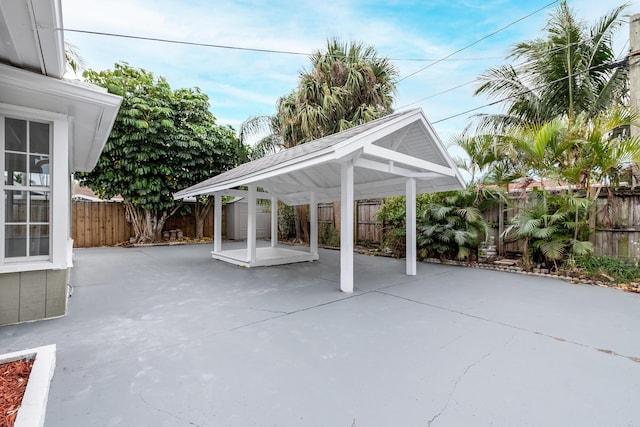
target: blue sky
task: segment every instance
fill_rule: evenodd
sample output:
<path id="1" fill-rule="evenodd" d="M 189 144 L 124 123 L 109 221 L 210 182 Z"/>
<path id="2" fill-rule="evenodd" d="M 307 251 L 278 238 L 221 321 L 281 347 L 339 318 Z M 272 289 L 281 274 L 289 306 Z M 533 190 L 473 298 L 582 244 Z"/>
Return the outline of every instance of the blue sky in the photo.
<path id="1" fill-rule="evenodd" d="M 439 59 L 548 4 L 552 0 L 461 0 L 404 1 L 396 0 L 327 2 L 315 0 L 278 1 L 268 0 L 62 0 L 64 28 L 282 51 L 307 52 L 323 48 L 330 37 L 364 42 L 375 47 L 379 53 L 392 59 L 403 78 L 430 63 L 423 61 L 410 61 L 405 59 Z M 198 86 L 210 96 L 211 110 L 221 124 L 228 124 L 238 129 L 240 123 L 251 116 L 273 114 L 277 98 L 288 93 L 296 86 L 298 74 L 309 62 L 306 56 L 187 46 L 66 32 L 65 40 L 75 45 L 90 69 L 100 70 L 112 68 L 115 62 L 124 61 L 166 77 L 173 88 Z M 433 94 L 473 80 L 488 68 L 500 65 L 515 43 L 540 36 L 549 14 L 556 4 L 453 56 L 399 83 L 395 109 L 422 107 L 430 121 L 434 122 L 490 102 L 487 98 L 473 96 L 474 84 L 422 101 Z M 580 18 L 590 23 L 621 3 L 617 1 L 576 0 L 568 2 Z M 436 123 L 434 127 L 445 144 L 468 124 L 470 114 Z M 617 52 L 627 52 L 628 29 L 625 25 L 618 33 L 615 44 Z M 627 15 L 640 13 L 640 0 L 634 0 L 626 10 Z"/>

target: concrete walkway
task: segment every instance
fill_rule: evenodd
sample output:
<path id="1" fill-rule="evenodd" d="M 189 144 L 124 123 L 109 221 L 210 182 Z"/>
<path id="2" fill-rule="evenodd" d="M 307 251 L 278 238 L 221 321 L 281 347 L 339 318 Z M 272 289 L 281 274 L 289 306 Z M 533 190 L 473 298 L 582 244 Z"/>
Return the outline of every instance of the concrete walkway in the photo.
<path id="1" fill-rule="evenodd" d="M 210 245 L 75 250 L 74 291 L 66 318 L 0 328 L 0 353 L 53 343 L 58 345 L 58 362 L 50 394 L 46 427 L 97 426 L 319 426 L 323 427 L 434 426 L 640 426 L 640 295 L 605 288 L 568 284 L 558 280 L 450 266 L 419 263 L 417 277 L 404 276 L 404 261 L 355 255 L 356 292 L 350 296 L 339 292 L 339 252 L 322 250 L 318 262 L 266 268 L 245 269 L 210 259 Z"/>

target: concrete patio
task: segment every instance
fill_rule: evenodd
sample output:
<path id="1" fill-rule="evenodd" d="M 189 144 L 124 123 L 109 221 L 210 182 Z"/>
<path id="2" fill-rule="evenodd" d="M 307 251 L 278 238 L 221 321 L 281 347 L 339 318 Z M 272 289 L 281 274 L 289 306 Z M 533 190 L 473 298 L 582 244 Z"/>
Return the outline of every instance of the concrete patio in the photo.
<path id="1" fill-rule="evenodd" d="M 45 426 L 360 426 L 640 426 L 640 295 L 605 288 L 568 284 L 559 280 L 451 266 L 418 263 L 418 276 L 406 276 L 403 260 L 355 255 L 355 293 L 339 293 L 339 251 L 321 250 L 319 262 L 246 269 L 210 259 L 210 245 L 137 248 L 103 248 L 76 250 L 72 280 L 74 291 L 66 318 L 0 328 L 0 353 L 54 343 L 58 345 L 57 366 L 50 394 Z"/>

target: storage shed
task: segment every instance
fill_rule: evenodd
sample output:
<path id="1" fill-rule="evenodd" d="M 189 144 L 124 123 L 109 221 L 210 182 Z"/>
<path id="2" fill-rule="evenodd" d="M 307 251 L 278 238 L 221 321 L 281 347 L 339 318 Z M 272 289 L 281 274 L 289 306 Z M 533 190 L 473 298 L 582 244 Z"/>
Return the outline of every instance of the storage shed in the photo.
<path id="1" fill-rule="evenodd" d="M 226 211 L 226 232 L 227 239 L 234 240 L 247 240 L 248 212 L 248 202 L 246 198 L 237 197 L 226 203 L 225 207 Z M 265 239 L 270 237 L 271 229 L 270 212 L 260 204 L 256 204 L 256 238 L 261 239 Z"/>

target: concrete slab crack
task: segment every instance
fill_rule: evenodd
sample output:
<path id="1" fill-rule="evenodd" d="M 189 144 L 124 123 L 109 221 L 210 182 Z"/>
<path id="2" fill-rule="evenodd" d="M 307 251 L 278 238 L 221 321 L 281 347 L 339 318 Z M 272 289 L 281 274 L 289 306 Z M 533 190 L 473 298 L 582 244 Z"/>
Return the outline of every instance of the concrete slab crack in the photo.
<path id="1" fill-rule="evenodd" d="M 481 362 L 492 354 L 494 350 L 491 350 L 475 361 L 466 367 L 466 368 L 457 379 L 454 384 L 451 390 L 445 403 L 438 413 L 436 414 L 428 421 L 427 426 L 430 427 L 435 420 L 443 414 L 446 410 L 450 403 L 459 383 L 466 375 L 472 368 Z"/>
<path id="2" fill-rule="evenodd" d="M 531 333 L 558 341 L 594 350 L 616 357 L 621 357 L 636 363 L 640 363 L 640 357 L 629 355 L 621 354 L 609 349 L 604 349 L 592 346 L 592 345 L 581 343 L 560 337 L 555 336 L 507 323 L 452 309 L 432 304 L 382 291 L 383 290 L 376 290 L 375 292 L 414 303 L 449 312 L 499 325 L 519 331 Z"/>
<path id="3" fill-rule="evenodd" d="M 167 415 L 188 425 L 198 427 L 205 427 L 204 425 L 198 424 L 194 422 L 187 420 L 172 413 L 156 407 L 150 404 L 142 395 L 138 395 L 138 396 L 143 403 L 149 407 L 163 414 Z"/>

